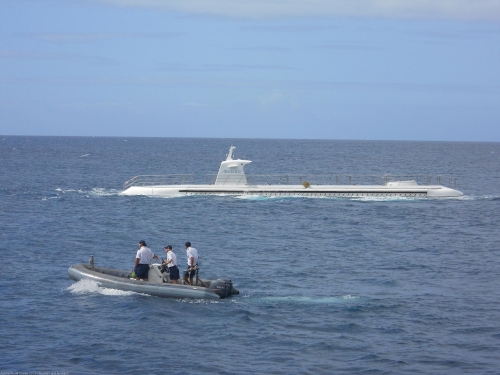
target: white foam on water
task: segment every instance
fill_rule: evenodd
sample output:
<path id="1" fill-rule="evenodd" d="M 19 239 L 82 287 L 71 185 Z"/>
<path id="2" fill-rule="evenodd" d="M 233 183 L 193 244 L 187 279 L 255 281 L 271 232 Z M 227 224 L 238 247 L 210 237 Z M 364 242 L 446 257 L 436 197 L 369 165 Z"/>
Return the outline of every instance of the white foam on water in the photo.
<path id="1" fill-rule="evenodd" d="M 296 303 L 319 304 L 333 304 L 344 303 L 349 300 L 353 300 L 360 299 L 360 297 L 349 295 L 343 295 L 339 296 L 321 297 L 299 296 L 294 296 L 272 297 L 265 297 L 260 300 L 267 302 L 286 303 Z"/>
<path id="2" fill-rule="evenodd" d="M 173 195 L 143 195 L 152 198 L 160 199 L 164 199 L 181 198 L 186 198 L 186 196 L 178 195 L 179 196 Z"/>
<path id="3" fill-rule="evenodd" d="M 428 197 L 351 197 L 347 199 L 358 201 L 373 201 L 377 202 L 394 201 L 419 201 L 429 199 Z"/>
<path id="4" fill-rule="evenodd" d="M 249 200 L 258 201 L 271 200 L 269 199 L 285 198 L 283 197 L 272 197 L 257 195 L 236 195 L 238 196 L 233 196 L 237 199 Z"/>
<path id="5" fill-rule="evenodd" d="M 59 199 L 62 197 L 56 196 L 52 197 L 44 197 L 43 196 L 42 201 L 46 201 L 52 199 Z"/>
<path id="6" fill-rule="evenodd" d="M 102 287 L 100 287 L 98 283 L 94 281 L 90 280 L 85 280 L 85 279 L 77 282 L 65 289 L 73 294 L 77 295 L 96 294 L 106 295 L 113 296 L 127 296 L 137 294 L 137 293 L 129 291 L 123 291 L 114 289 L 110 289 Z"/>
<path id="7" fill-rule="evenodd" d="M 224 303 L 222 302 L 227 303 L 228 300 L 224 300 L 218 299 L 220 300 L 204 299 L 197 299 L 184 298 L 180 299 L 176 299 L 176 301 L 184 303 L 195 304 L 213 304 Z"/>
<path id="8" fill-rule="evenodd" d="M 68 193 L 72 193 L 74 192 L 82 194 L 85 194 L 86 192 L 82 190 L 76 189 L 66 189 L 56 188 L 55 190 L 64 194 Z"/>
<path id="9" fill-rule="evenodd" d="M 113 196 L 120 195 L 120 191 L 115 189 L 95 188 L 91 189 L 90 191 L 86 190 L 78 189 L 67 189 L 57 188 L 55 189 L 58 193 L 67 194 L 74 193 L 83 194 L 87 196 L 98 196 L 96 197 L 105 196 Z"/>
<path id="10" fill-rule="evenodd" d="M 466 196 L 456 197 L 415 197 L 393 196 L 357 196 L 344 197 L 324 196 L 292 195 L 280 196 L 253 195 L 221 195 L 218 196 L 232 196 L 238 199 L 255 200 L 274 200 L 278 199 L 281 200 L 302 198 L 303 199 L 315 199 L 338 200 L 360 201 L 367 202 L 373 201 L 374 202 L 403 202 L 422 201 L 435 199 L 442 200 L 444 199 L 449 200 L 457 200 L 466 199 Z M 491 199 L 498 198 L 498 196 L 485 196 L 481 197 L 477 197 L 476 199 Z"/>
<path id="11" fill-rule="evenodd" d="M 472 195 L 465 195 L 456 199 L 468 201 L 485 200 L 492 200 L 499 199 L 500 197 L 500 195 L 482 195 L 478 196 Z"/>
<path id="12" fill-rule="evenodd" d="M 90 195 L 97 196 L 111 196 L 120 195 L 121 192 L 118 190 L 114 189 L 94 188 L 89 192 Z"/>
<path id="13" fill-rule="evenodd" d="M 365 201 L 367 202 L 372 201 L 376 202 L 395 201 L 419 201 L 429 199 L 428 197 L 343 197 L 321 196 L 294 195 L 280 196 L 275 196 L 255 195 L 242 195 L 232 196 L 238 199 L 251 200 L 261 201 L 262 200 L 284 200 L 301 198 L 302 199 L 319 199 L 334 200 Z"/>

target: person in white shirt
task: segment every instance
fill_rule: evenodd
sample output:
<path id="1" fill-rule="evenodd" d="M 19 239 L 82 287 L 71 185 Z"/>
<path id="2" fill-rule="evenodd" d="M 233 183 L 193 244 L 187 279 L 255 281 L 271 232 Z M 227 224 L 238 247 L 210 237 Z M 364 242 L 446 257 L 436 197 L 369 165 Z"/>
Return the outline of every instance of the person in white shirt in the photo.
<path id="1" fill-rule="evenodd" d="M 172 247 L 173 246 L 169 245 L 165 247 L 165 251 L 167 252 L 167 259 L 162 263 L 165 264 L 168 268 L 169 272 L 169 276 L 172 281 L 173 284 L 178 284 L 179 274 L 179 270 L 177 266 L 177 261 L 176 254 L 172 251 Z"/>
<path id="2" fill-rule="evenodd" d="M 136 275 L 136 280 L 141 280 L 148 281 L 149 264 L 152 258 L 158 259 L 158 256 L 155 255 L 146 244 L 142 239 L 139 243 L 139 249 L 137 252 L 135 262 L 135 266 L 134 270 Z"/>
<path id="3" fill-rule="evenodd" d="M 184 281 L 186 284 L 189 283 L 189 285 L 193 285 L 193 278 L 196 272 L 196 270 L 198 263 L 198 259 L 199 259 L 197 250 L 193 247 L 192 247 L 190 242 L 189 241 L 185 243 L 187 258 L 187 263 L 188 267 L 186 271 L 184 271 Z M 188 280 L 189 277 L 189 282 Z"/>

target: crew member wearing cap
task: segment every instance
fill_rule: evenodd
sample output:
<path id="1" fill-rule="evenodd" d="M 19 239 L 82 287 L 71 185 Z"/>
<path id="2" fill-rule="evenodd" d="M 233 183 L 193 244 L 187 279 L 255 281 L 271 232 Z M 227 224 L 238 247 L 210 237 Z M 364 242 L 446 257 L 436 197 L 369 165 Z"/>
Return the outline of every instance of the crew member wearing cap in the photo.
<path id="1" fill-rule="evenodd" d="M 173 284 L 178 284 L 179 274 L 179 270 L 177 266 L 177 261 L 176 254 L 172 251 L 172 247 L 173 246 L 169 245 L 165 247 L 165 251 L 167 252 L 167 259 L 162 263 L 167 265 L 169 272 L 169 276 L 172 281 Z"/>
<path id="2" fill-rule="evenodd" d="M 189 241 L 185 243 L 187 258 L 188 269 L 184 272 L 184 281 L 185 283 L 189 283 L 189 285 L 193 285 L 193 278 L 196 272 L 196 268 L 198 264 L 198 255 L 197 250 L 193 247 L 192 247 L 190 242 Z M 188 282 L 188 278 L 189 276 L 189 280 Z"/>
<path id="3" fill-rule="evenodd" d="M 158 259 L 158 256 L 153 253 L 150 248 L 146 244 L 142 239 L 139 243 L 139 249 L 137 252 L 135 262 L 135 269 L 134 269 L 136 276 L 136 280 L 141 280 L 148 281 L 149 264 L 152 258 Z"/>

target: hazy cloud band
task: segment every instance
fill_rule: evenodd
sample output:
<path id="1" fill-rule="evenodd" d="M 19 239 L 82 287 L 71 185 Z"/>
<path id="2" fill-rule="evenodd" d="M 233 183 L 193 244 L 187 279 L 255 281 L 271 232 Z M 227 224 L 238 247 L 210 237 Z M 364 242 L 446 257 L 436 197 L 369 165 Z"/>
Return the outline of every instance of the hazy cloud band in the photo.
<path id="1" fill-rule="evenodd" d="M 209 0 L 97 0 L 122 6 L 150 7 L 181 11 L 191 13 L 215 15 L 231 17 L 256 18 L 277 17 L 313 16 L 361 17 L 376 18 L 442 19 L 461 20 L 479 20 L 500 21 L 500 0 L 494 0 L 308 0 Z"/>

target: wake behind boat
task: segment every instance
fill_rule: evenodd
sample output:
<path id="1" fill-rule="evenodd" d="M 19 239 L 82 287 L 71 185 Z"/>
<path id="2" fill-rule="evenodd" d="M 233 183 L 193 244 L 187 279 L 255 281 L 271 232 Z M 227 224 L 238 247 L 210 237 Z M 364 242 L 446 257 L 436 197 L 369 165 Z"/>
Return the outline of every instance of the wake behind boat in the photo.
<path id="1" fill-rule="evenodd" d="M 223 299 L 234 294 L 239 294 L 238 290 L 234 288 L 232 281 L 228 279 L 224 279 L 208 280 L 199 278 L 197 271 L 194 285 L 172 284 L 168 272 L 162 273 L 160 264 L 151 264 L 148 275 L 148 281 L 136 280 L 132 278 L 130 271 L 94 266 L 94 257 L 92 256 L 88 265 L 83 263 L 72 266 L 68 270 L 68 275 L 74 280 L 91 280 L 96 282 L 102 287 L 147 294 L 154 296 L 168 298 L 211 299 Z"/>
<path id="2" fill-rule="evenodd" d="M 214 183 L 200 184 L 194 184 L 194 175 L 136 176 L 124 183 L 123 195 L 149 195 L 172 196 L 201 195 L 254 195 L 270 197 L 296 196 L 311 197 L 342 197 L 346 198 L 367 197 L 404 197 L 413 198 L 436 197 L 458 197 L 464 195 L 460 191 L 440 185 L 443 179 L 439 176 L 420 176 L 409 178 L 401 178 L 385 175 L 381 177 L 373 176 L 303 175 L 256 176 L 246 175 L 243 167 L 252 162 L 248 160 L 233 159 L 232 155 L 235 147 L 231 145 L 226 160 L 222 161 Z M 455 188 L 456 179 L 448 178 L 448 184 Z M 212 175 L 208 175 L 207 180 L 213 179 Z M 433 185 L 434 179 L 438 183 Z"/>

